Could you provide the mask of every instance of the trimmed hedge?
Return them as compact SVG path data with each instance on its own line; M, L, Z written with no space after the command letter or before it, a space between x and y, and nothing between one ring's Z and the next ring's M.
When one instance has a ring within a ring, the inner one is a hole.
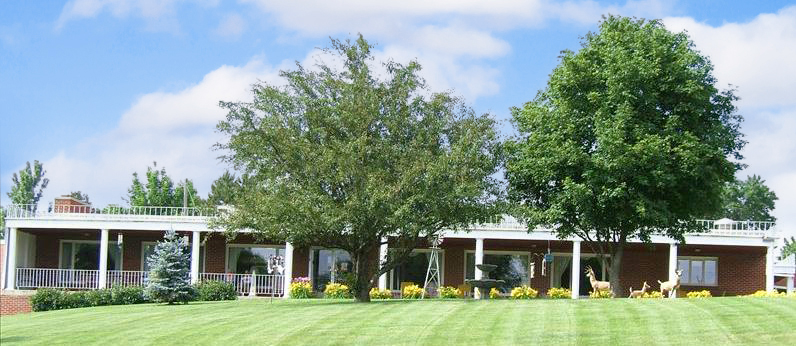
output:
M219 281L212 280L202 282L196 285L196 290L198 293L198 300L203 301L210 301L233 300L237 299L237 293L233 284Z
M107 305L124 305L145 303L149 301L145 295L142 287L124 287L118 286L110 289L103 289L88 291L69 292L69 291L45 288L39 289L35 293L30 300L33 311L44 311L77 308Z

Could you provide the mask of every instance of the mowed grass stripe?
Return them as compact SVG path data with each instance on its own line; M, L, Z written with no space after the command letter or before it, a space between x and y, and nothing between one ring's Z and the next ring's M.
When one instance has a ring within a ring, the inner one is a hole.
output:
M224 345L234 344L403 345L448 344L466 345L500 344L611 345L617 344L684 345L788 344L796 339L796 299L772 298L730 298L651 300L610 299L596 300L465 301L461 300L379 301L368 304L360 304L348 301L318 300L293 301L243 300L228 302L200 302L177 306L155 305L115 306L44 312L0 318L0 342L4 345L24 344L137 345L159 344Z

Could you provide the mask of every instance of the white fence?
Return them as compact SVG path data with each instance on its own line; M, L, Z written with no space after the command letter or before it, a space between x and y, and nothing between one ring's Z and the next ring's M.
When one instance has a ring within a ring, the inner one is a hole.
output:
M282 296L284 292L284 275L262 275L222 273L200 273L200 281L218 281L232 283L239 295L249 295L252 290L258 295L273 296Z
M99 271L95 270L52 269L40 268L17 268L16 277L16 287L21 289L44 288L77 289L97 289L98 285Z
M121 286L125 287L134 286L145 286L148 281L148 272L140 271L130 271L108 270L106 277L106 283L107 287Z

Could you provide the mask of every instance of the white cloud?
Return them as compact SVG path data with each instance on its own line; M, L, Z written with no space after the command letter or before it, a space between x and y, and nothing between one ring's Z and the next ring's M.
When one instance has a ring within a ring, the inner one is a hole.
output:
M91 18L95 17L106 11L116 18L125 18L131 16L141 17L146 20L148 29L155 30L176 30L177 26L174 16L176 12L176 7L178 3L186 1L184 0L71 0L65 4L59 17L56 23L56 29L59 30L69 21ZM192 1L207 7L212 7L218 4L218 0Z
M238 38L245 31L246 27L246 20L236 13L232 13L224 16L215 31L216 34L223 37L232 38Z
M50 182L41 201L51 201L56 196L78 190L88 193L93 203L100 206L112 203L122 203L121 197L126 195L134 172L143 173L155 160L159 167L165 167L174 180L191 179L204 197L209 191L210 184L227 168L216 159L220 153L212 150L211 146L223 139L215 131L215 126L227 113L217 105L219 101L251 101L250 85L259 80L274 82L279 80L277 68L266 64L261 59L255 59L243 66L223 66L209 73L198 83L178 92L155 92L141 96L122 116L118 127L108 132L66 147L54 157L43 162Z
M756 118L757 123L755 129L746 134L748 143L743 152L748 168L738 174L739 178L744 178L748 175L756 174L761 176L766 181L766 185L776 193L779 199L773 214L777 217L780 228L796 236L796 218L793 213L796 208L796 154L796 111L796 107L785 111L760 113Z
M748 143L743 152L748 168L738 174L739 179L754 174L760 175L779 197L774 214L778 219L778 225L780 229L791 234L796 234L796 183L796 136L796 100L793 96L796 89L796 65L792 61L796 53L796 6L790 6L772 14L761 14L747 23L726 23L715 27L687 17L665 18L664 22L671 31L687 30L697 49L710 58L715 67L714 71L721 87L730 84L737 86L741 100L738 104L740 113L746 118L742 131L746 133Z
M726 23L717 27L697 22L691 18L665 18L665 23L670 30L677 31L686 30L695 43L697 49L708 55L715 66L715 73L720 82L725 85L730 84L737 86L742 106L767 108L783 106L796 106L796 99L793 95L796 88L796 66L793 62L796 55L796 6L789 6L773 14L761 14L748 23Z

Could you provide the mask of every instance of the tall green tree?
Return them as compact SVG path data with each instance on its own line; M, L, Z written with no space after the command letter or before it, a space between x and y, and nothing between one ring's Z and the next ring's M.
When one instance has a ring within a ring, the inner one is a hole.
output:
M722 208L718 213L714 214L714 218L729 218L733 220L740 220L745 221L749 220L758 221L776 221L776 218L770 214L775 209L775 202L778 198L774 192L765 185L765 181L759 175L747 176L747 180L735 180L727 184L724 189L722 197Z
M128 191L127 201L132 206L152 206L175 207L181 207L187 199L187 207L193 207L200 206L204 203L194 187L192 181L187 179L183 182L174 183L167 173L165 168L157 169L157 163L155 162L152 167L147 167L145 184L141 182L137 172L133 174L133 179L132 184ZM188 195L184 196L187 190Z
M190 282L190 258L187 244L184 238L180 236L172 229L166 232L163 240L156 244L153 254L147 259L150 269L146 291L147 295L156 301L172 304L177 302L186 303L195 299L196 291Z
M732 90L718 90L710 61L698 52L685 33L672 33L658 20L649 21L609 16L600 23L598 32L585 35L579 52L564 51L545 88L521 108L512 108L512 116L519 135L506 143L508 154L506 169L510 199L517 204L516 213L532 229L538 226L552 227L560 238L575 236L583 239L608 266L614 293L621 294L620 274L625 245L631 238L649 242L652 234L658 231L683 243L685 233L700 228L694 219L715 213L719 208L724 184L734 179L734 174L740 166L729 158L741 159L739 151L745 143L739 130L741 119L732 103L737 99Z
M405 260L411 251L424 239L438 235L444 229L462 229L493 214L500 188L493 177L499 164L501 147L494 127L496 123L487 115L478 115L461 100L448 93L432 93L418 74L421 66L415 60L405 65L392 61L383 62L380 67L372 63L372 46L360 35L356 42L332 40L332 48L325 50L344 64L339 70L320 61L313 71L297 63L297 70L280 72L287 84L283 87L260 83L253 85L254 100L250 102L221 102L228 113L225 121L219 123L218 130L229 138L217 147L230 153L224 157L236 170L250 175L252 181L238 200L233 214L221 222L229 229L249 228L260 236L275 240L287 240L298 246L322 246L346 250L351 255L356 275L353 290L358 301L369 301L369 290L377 278ZM377 254L383 239L391 236L395 242L386 262L380 264ZM382 68L378 75L373 68Z
M783 259L791 255L796 255L796 238L792 237L791 237L789 241L786 237L784 240L784 245L781 253L780 258Z
M7 194L13 204L30 205L29 209L33 212L37 210L37 205L43 193L49 182L49 178L44 178L46 172L43 168L43 164L35 159L32 166L30 162L26 162L26 167L17 173L12 174L12 185L11 189Z
M234 205L237 198L242 193L243 185L242 179L235 176L234 174L227 170L224 174L212 183L210 192L207 200L208 204L213 206L226 205Z

